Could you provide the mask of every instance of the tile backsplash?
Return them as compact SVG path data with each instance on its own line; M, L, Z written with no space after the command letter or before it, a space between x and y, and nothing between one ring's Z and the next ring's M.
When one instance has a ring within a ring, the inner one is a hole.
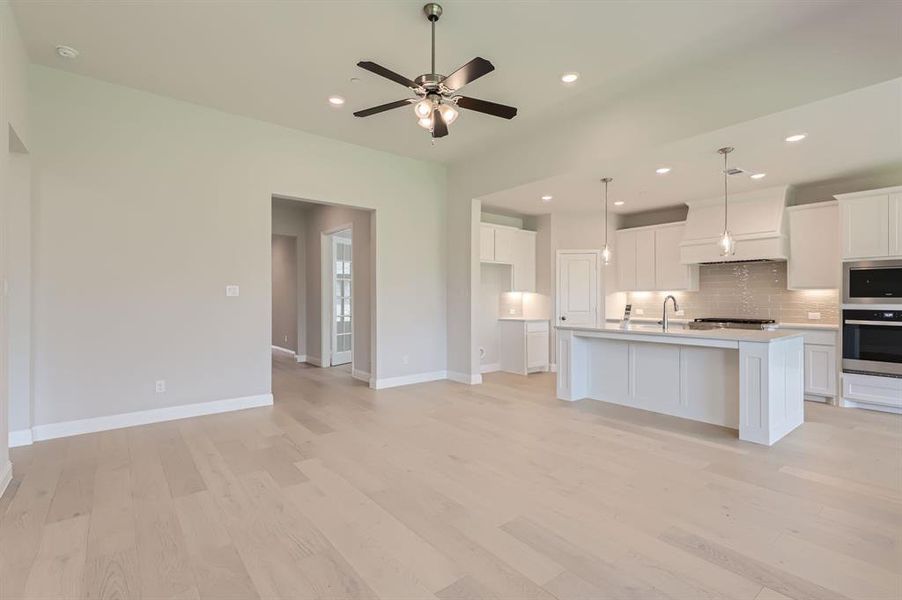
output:
M673 292L685 314L680 318L715 317L755 318L770 319L785 323L839 324L839 290L811 290L799 291L787 290L786 262L757 262L753 263L734 263L700 266L699 279L699 292ZM660 318L663 300L668 292L629 292L626 300L633 305L633 316ZM808 312L820 312L820 320L809 320ZM636 315L636 308L644 309L644 315Z

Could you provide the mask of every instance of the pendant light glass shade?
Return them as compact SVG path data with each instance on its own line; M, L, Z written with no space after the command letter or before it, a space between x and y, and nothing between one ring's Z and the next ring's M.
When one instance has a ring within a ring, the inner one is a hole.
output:
M724 183L724 231L718 242L721 256L727 257L735 255L735 240L728 228L728 182L727 155L735 149L732 147L719 148L718 153L722 154L724 158L724 167L723 171Z
M605 209L604 216L605 214L604 223L604 245L601 253L601 257L604 265L609 265L612 258L612 252L607 242L608 230L608 185L613 179L609 177L606 177L601 180L604 184L604 201Z

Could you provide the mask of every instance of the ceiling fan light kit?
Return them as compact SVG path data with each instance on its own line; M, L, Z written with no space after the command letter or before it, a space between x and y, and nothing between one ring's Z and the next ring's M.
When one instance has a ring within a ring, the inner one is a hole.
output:
M423 11L431 25L431 73L421 75L411 80L369 60L356 63L359 67L404 86L414 93L415 97L392 102L355 112L355 117L365 117L412 104L418 125L430 131L433 139L448 136L448 128L459 116L458 107L510 120L518 113L516 108L456 94L462 87L494 70L492 63L481 57L475 58L447 76L435 73L435 26L444 11L438 3L429 3L423 6Z

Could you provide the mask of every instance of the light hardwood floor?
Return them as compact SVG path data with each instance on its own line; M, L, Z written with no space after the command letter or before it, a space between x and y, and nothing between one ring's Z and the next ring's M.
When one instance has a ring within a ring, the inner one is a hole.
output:
M276 406L39 443L12 451L16 478L0 502L0 595L4 598L436 598L579 599L610 598L861 599L902 598L902 417L806 404L806 424L772 449L739 442L732 431L591 401L565 403L554 400L553 375L489 375L481 387L439 382L373 392L340 369L311 369L277 357L273 372Z

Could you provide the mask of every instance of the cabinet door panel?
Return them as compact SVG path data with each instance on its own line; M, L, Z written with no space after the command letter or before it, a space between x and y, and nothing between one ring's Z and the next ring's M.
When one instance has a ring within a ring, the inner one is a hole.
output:
M830 235L839 229L839 209L835 204L821 207L789 211L790 241L790 254L788 262L788 279L787 284L789 289L820 289L840 287L840 249L836 241L836 235Z
M500 228L495 228L494 257L494 261L512 265L513 261L516 231L512 229Z
M889 256L889 197L886 193L882 195L845 199L841 200L842 246L844 259L882 257Z
M512 291L531 292L535 292L535 264L536 260L535 251L535 235L525 231L517 231L514 239L513 266L513 286Z
M542 332L531 332L527 333L527 369L542 368L547 368L549 353L549 335L547 331Z
M902 257L902 193L890 194L889 201L889 255L895 257Z
M655 230L651 229L637 230L636 243L636 289L644 291L656 290L656 283Z
M495 228L487 225L480 225L480 261L495 261Z
M826 396L835 396L836 362L834 346L814 345L805 345L805 393Z
M617 265L618 273L619 289L622 291L632 291L637 290L636 283L636 231L616 231L615 261Z
M683 238L684 226L661 227L655 231L655 267L656 289L662 291L670 291L687 290L692 288L691 273L692 267L680 263L680 243Z

